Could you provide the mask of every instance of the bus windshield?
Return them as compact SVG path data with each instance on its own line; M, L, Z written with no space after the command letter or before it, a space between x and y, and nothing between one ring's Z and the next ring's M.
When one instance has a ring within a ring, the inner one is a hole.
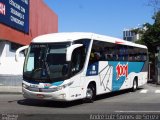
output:
M69 64L68 63L66 60L66 50L70 45L70 43L69 42L65 43L67 42L63 43L49 43L37 44L35 43L30 45L25 61L24 66L24 72L23 74L25 78L37 80L42 80L45 82L49 81L47 80L53 81L58 79L59 80L63 80L61 79L67 76Z

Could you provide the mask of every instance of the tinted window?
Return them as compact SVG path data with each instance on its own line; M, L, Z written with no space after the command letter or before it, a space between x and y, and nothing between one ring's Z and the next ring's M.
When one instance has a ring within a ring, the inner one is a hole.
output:
M99 61L143 61L147 60L147 50L142 48L135 47L123 45L111 43L105 42L94 40L92 47L92 48L90 56L90 63L93 63Z

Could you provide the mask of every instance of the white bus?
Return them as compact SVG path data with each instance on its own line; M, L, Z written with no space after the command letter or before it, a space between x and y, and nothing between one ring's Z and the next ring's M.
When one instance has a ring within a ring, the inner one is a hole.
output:
M18 54L22 49L28 48L27 51L24 64L23 78L22 89L24 98L35 99L39 99L61 101L70 101L80 99L85 99L90 102L93 102L96 95L102 94L115 91L132 88L133 91L137 89L140 86L144 85L147 81L148 72L147 47L142 45L137 44L119 39L102 35L91 33L54 33L40 36L34 39L29 46L23 47L17 50L16 57L18 60Z

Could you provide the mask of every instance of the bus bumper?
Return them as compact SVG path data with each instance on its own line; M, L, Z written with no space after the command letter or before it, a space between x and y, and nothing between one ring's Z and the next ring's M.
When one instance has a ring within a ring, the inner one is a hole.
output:
M38 92L30 91L27 89L22 87L22 93L24 97L24 98L31 99L47 100L62 101L71 101L71 98L70 100L66 93L67 89L64 90L66 91L62 90L54 92L47 93L43 92Z

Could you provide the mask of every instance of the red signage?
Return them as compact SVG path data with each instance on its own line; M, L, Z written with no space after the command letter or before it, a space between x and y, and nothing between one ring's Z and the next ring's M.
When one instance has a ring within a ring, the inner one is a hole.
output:
M123 76L127 77L128 75L128 64L124 65L126 64L121 65L123 64L118 64L116 67L117 76L117 80L119 80L119 78Z

